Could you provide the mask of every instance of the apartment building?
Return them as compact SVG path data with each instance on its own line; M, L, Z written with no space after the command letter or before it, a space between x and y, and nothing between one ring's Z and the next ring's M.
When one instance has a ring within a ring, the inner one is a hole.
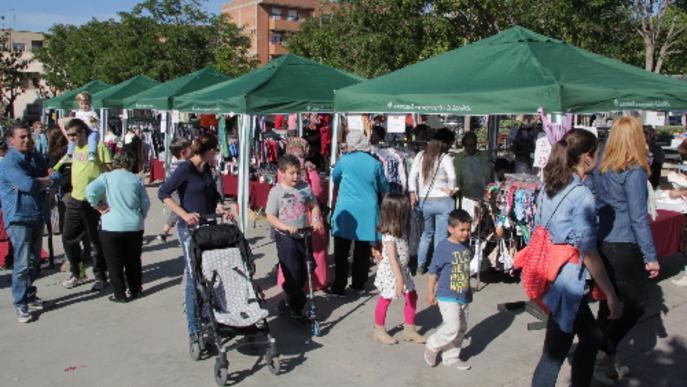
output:
M34 53L43 48L44 38L44 34L37 32L21 31L10 29L1 30L0 33L10 34L5 47L1 47L3 56L10 51L15 52L22 52L21 59L26 60L32 59L28 66L24 71L28 76L25 80L23 86L26 91L19 95L14 104L14 117L29 120L39 119L41 115L41 101L40 86L45 87L45 83L41 79L41 75L44 72L42 63L34 59Z
M267 63L271 60L288 52L284 45L286 33L299 30L301 22L310 17L320 15L322 4L326 4L321 0L233 0L221 6L221 13L230 16L234 24L244 27L244 32L251 37L251 53L258 58L261 64Z

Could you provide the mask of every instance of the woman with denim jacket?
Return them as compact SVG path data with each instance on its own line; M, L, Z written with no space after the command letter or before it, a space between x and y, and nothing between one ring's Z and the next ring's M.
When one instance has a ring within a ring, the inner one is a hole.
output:
M600 243L600 251L610 277L623 305L623 318L613 321L608 320L608 306L601 302L597 319L606 336L606 341L602 349L602 353L597 360L597 380L609 384L620 376L618 371L620 367L616 357L617 346L643 314L648 298L648 279L657 277L660 269L648 218L647 202L648 194L647 183L650 169L647 158L647 148L642 126L636 118L625 116L617 119L612 126L599 169L594 175L594 189L596 193L599 224L598 238Z
M578 335L578 344L573 356L571 386L589 386L592 378L596 353L604 337L588 305L586 297L588 272L608 298L608 305L611 311L610 319L618 317L621 307L596 248L596 218L594 197L590 189L582 184L583 178L593 170L598 146L598 139L589 131L574 129L555 145L544 171L544 186L538 198L538 207L535 224L545 227L557 251L565 250L570 256L543 297L543 302L550 312L542 355L533 375L532 387L554 386L562 364L570 349L574 336Z

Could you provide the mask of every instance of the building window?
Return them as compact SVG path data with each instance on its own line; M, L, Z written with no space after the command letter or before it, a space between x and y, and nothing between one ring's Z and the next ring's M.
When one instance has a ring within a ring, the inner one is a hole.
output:
M288 10L287 18L285 18L289 21L298 21L299 19L298 10L293 9L289 9L291 10Z
M279 8L273 7L271 9L271 15L274 20L281 20L282 12L283 11Z
M13 43L13 51L18 52L24 52L25 50L25 43L15 43L17 42Z
M41 50L43 47L43 41L41 40L32 40L31 43L31 51L33 52Z
M281 33L276 32L272 32L270 41L272 42L270 43L277 45L281 45L283 40L283 34Z

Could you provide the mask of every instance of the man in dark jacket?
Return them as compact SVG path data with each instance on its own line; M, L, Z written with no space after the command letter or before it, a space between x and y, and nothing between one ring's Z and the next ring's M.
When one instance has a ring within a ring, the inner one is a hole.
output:
M30 130L27 125L17 125L7 132L8 141L11 147L5 157L0 163L0 195L3 207L3 218L7 233L14 250L14 263L12 277L12 296L19 323L26 323L32 320L31 310L41 310L44 304L36 295L36 289L33 285L40 259L44 224L49 220L49 208L47 190L52 181L47 176L47 164L41 154L32 151L32 142Z

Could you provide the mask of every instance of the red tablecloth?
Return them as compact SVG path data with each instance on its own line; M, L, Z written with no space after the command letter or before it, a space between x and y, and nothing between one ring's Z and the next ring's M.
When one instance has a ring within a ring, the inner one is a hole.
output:
M238 190L238 177L234 175L222 175L223 191L225 195L232 196L236 197Z
M266 208L268 196L270 191L273 186L272 184L256 182L250 181L250 207L253 209L264 209Z
M660 257L672 256L680 252L684 251L683 231L685 223L685 216L677 212L662 210L658 210L658 218L654 221L650 221L652 233L656 249L657 255Z
M155 159L151 161L150 165L151 169L150 170L149 183L153 183L155 181L165 181L165 171L164 162L160 160Z

